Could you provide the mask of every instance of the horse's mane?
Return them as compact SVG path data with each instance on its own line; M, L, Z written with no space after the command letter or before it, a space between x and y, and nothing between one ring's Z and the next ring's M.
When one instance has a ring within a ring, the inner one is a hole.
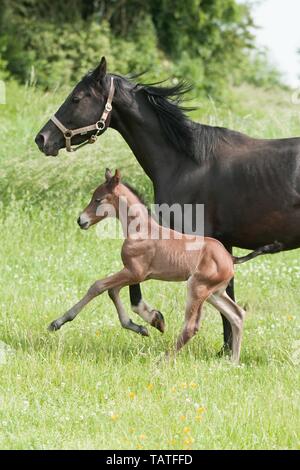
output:
M136 91L144 93L149 103L155 111L158 117L161 126L167 138L182 155L182 158L189 158L200 164L214 157L216 147L220 139L225 139L228 131L222 128L209 126L194 122L187 117L186 113L198 108L182 106L182 102L185 95L193 89L192 85L185 81L180 81L176 84L172 86L161 86L162 82L148 84L142 83L133 84L132 81L143 74L126 77L114 74L116 87L118 93L125 97L132 91ZM124 81L131 83L131 88L122 86Z
M167 139L181 154L183 158L188 158L200 164L210 160L214 158L217 145L221 139L228 142L230 132L228 129L201 124L193 121L187 117L186 113L196 109L195 107L187 107L182 105L185 95L193 89L192 85L185 81L180 81L173 85L168 86L162 85L167 80L148 84L140 82L136 83L136 80L142 76L144 72L137 74L133 74L126 76L115 74L111 74L114 78L116 93L130 106L132 102L132 93L138 92L143 93L146 97L148 102L155 111ZM93 88L93 72L91 71L83 77L82 81L89 87Z

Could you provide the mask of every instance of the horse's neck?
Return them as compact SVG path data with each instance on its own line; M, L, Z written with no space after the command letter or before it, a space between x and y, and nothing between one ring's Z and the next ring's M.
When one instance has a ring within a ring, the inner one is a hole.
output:
M171 172L175 170L180 162L180 156L172 144L168 140L159 122L157 115L151 107L146 101L134 94L132 107L122 103L122 100L115 102L111 123L111 127L118 131L128 144L135 156L147 175L152 181L155 187L158 182L161 184L168 176Z

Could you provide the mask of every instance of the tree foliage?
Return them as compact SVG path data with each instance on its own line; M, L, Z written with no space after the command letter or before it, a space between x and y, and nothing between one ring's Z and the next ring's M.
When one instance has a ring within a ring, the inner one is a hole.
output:
M80 0L0 0L0 67L24 81L30 77L46 88L71 80L76 81L80 74L92 67L101 55L105 54L109 57L110 69L123 73L128 71L150 69L156 78L167 74L192 79L202 89L208 93L219 94L229 80L244 77L249 80L249 71L256 66L247 67L249 52L254 49L253 32L253 22L248 4L232 0L147 0L92 0L88 2ZM266 68L264 82L270 74Z

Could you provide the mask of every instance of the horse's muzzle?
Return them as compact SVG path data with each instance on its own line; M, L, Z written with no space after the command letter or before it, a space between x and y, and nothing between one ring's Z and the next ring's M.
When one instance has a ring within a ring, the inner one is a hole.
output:
M35 139L35 142L41 152L42 152L47 156L56 156L58 155L59 147L56 145L51 145L47 142L47 138L45 134L41 132L39 133L38 133Z
M77 220L77 222L80 228L84 230L87 230L89 227L90 223L87 221L82 221L80 216Z

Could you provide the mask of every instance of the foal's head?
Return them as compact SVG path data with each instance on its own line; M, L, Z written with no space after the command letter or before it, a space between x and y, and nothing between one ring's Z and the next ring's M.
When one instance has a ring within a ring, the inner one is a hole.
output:
M90 202L79 217L77 221L81 229L87 230L89 227L99 222L107 217L113 217L117 215L118 201L118 193L117 189L121 179L121 176L118 168L113 176L109 169L106 169L105 176L105 182L100 185L94 192Z

